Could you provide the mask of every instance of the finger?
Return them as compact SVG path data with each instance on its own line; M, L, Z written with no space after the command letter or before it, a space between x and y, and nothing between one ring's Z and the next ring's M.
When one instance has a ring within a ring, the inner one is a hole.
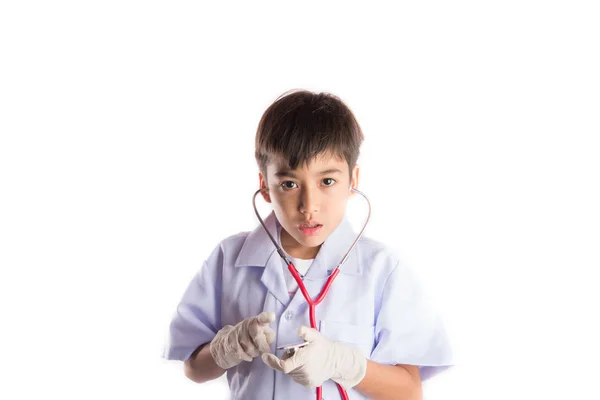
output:
M260 324L264 325L268 325L274 321L275 321L275 313L273 312L263 312L257 316L257 320Z
M304 365L305 360L304 347L296 351L291 357L281 361L281 366L284 373L287 374L291 372Z
M306 341L311 342L315 341L316 340L321 337L321 334L315 329L305 326L301 326L298 331L298 335Z
M267 338L263 332L259 332L253 339L256 346L260 352L265 353L269 353L271 352L269 344L267 341Z
M267 326L260 325L254 324L250 324L249 329L249 334L260 351L268 352L269 345L275 341L275 334L274 330Z
M258 350L250 338L246 337L241 337L243 338L239 338L238 354L241 359L246 361L250 361L259 354Z
M241 360L249 362L252 361L253 357L252 357L243 350L242 346L239 346L237 350L237 355Z
M266 338L267 343L271 344L274 343L275 339L275 331L272 329L268 327L267 326L264 330L264 334Z
M266 365L273 369L278 371L283 372L283 369L281 365L281 360L274 355L269 353L263 353L261 357L261 358Z

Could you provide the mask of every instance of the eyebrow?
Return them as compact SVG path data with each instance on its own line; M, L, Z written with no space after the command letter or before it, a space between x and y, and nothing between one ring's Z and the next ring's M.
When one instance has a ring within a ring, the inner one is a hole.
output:
M275 173L275 176L280 177L288 177L297 178L297 176L290 170L284 169L286 170L281 170ZM338 173L342 173L342 171L336 168L329 168L331 169L324 170L319 173L319 175L324 175Z

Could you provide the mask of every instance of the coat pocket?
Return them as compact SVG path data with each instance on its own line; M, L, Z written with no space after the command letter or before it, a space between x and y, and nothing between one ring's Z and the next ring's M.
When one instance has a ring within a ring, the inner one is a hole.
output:
M369 359L374 346L374 339L375 327L368 325L359 325L342 322L324 320L320 322L320 331L323 335L332 340L346 344L352 347L357 348L362 351L365 356Z

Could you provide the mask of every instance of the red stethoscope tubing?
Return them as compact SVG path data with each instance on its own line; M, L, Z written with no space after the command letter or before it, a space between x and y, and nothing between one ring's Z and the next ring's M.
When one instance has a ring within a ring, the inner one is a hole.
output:
M292 262L288 260L284 252L270 233L260 215L256 206L256 196L264 189L260 189L255 192L253 199L254 210L258 219L272 242L275 246L280 256L286 263L297 284L309 306L309 312L311 327L318 330L316 322L316 313L315 308L325 297L335 279L339 273L340 266L344 263L362 235L367 225L370 218L371 210L370 202L365 194L353 188L350 188L351 191L359 194L367 201L368 209L368 214L361 230L352 244L327 281L316 300L311 298L298 272ZM343 400L349 400L347 392L341 385L336 383L341 396ZM322 400L322 386L316 387L316 400Z
M334 270L332 274L328 279L324 287L321 291L317 299L313 300L310 296L299 274L292 262L287 265L289 270L295 279L301 291L309 306L309 311L311 327L318 330L316 322L315 308L325 297L334 280L339 273L339 267ZM348 394L340 384L336 383L341 396L343 400L349 400ZM322 386L316 387L316 400L322 400Z

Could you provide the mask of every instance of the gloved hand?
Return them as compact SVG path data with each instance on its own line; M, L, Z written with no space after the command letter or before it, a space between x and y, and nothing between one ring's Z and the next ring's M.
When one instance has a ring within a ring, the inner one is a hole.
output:
M224 326L217 334L210 344L210 352L216 364L223 369L228 369L237 365L244 361L250 361L259 355L259 351L265 353L269 353L270 349L269 345L275 341L275 331L269 327L269 324L275 320L275 314L272 312L263 312L257 316L246 319L234 326L228 325Z
M263 353L261 357L264 363L274 369L289 375L294 381L309 389L322 385L325 380L332 379L346 389L356 386L366 375L367 360L361 351L329 339L313 328L302 326L298 332L299 336L311 344L297 350L290 358L279 359L275 355Z

